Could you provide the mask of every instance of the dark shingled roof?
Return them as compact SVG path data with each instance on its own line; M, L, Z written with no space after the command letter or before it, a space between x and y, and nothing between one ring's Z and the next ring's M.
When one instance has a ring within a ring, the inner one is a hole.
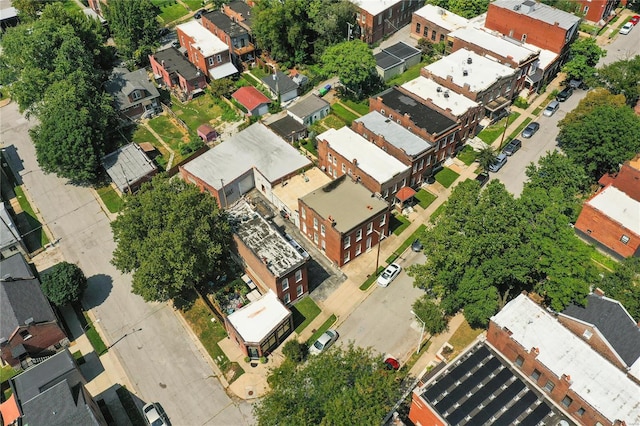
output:
M272 92L276 93L276 84L280 94L285 94L293 90L297 90L298 86L292 79L281 71L277 71L277 83L274 79L272 74L266 76L262 78L263 83L267 85L272 91Z
M406 60L421 53L419 50L403 42L399 42L391 46L385 48L382 50L396 57L401 59Z
M286 116L268 125L273 131L283 138L288 140L291 135L294 134L305 131L306 127L290 116L286 114Z
M233 0L227 4L230 9L236 12L241 14L244 18L244 24L251 29L252 25L251 7L247 5L244 1L240 0Z
M402 60L395 56L386 52L384 50L374 55L376 61L376 65L385 70L393 67L402 64Z
M416 125L424 129L431 134L439 135L456 126L456 122L452 120L440 113L424 105L416 100L394 88L391 88L375 96L382 98L383 103L397 112L403 115L408 114Z
M0 284L0 336L8 339L13 332L29 318L33 318L34 323L57 321L54 313L48 301L42 292L39 280L34 275L22 254L18 253L0 261L0 273L3 278Z
M610 344L628 367L632 366L640 356L640 328L619 301L603 297L601 297L591 293L587 298L587 305L584 307L573 304L568 306L561 314L562 315L576 319L594 326Z
M243 35L248 34L247 30L235 22L225 14L218 10L214 10L206 13L203 15L203 19L207 19L212 23L219 29L224 32L230 37L238 37Z
M157 62L159 62L167 72L171 73L175 72L183 77L187 80L192 80L200 75L200 71L182 54L174 47L170 47L170 48L158 51L153 55Z

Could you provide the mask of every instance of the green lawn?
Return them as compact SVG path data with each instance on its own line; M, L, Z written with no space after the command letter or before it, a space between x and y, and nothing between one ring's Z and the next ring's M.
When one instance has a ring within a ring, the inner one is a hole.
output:
M82 12L82 10L78 4L73 0L62 0L62 3L65 10L70 12L77 11Z
M184 4L185 4L194 12L198 10L202 7L203 7L203 1L201 0L182 0Z
M386 261L387 263L391 263L411 245L415 239L419 238L426 228L427 225L421 224L392 254Z
M308 151L317 157L318 155L316 147L314 145L313 141L309 139L305 139L301 145L302 146Z
M20 186L15 186L14 191L20 205L26 217L30 230L28 232L36 236L30 240L34 241L39 239L40 245L39 247L27 247L31 252L40 247L44 247L49 241L33 209Z
M408 219L403 216L399 214L391 215L389 226L389 230L395 235L399 235L412 223Z
M263 78L270 74L266 73L262 68L258 67L255 67L251 69L250 72L252 75L254 77L259 81L261 82Z
M618 262L610 257L604 254L599 251L593 246L591 246L592 250L590 258L599 266L602 266L601 269L607 269L612 272L618 266Z
M346 126L346 123L341 119L337 116L333 114L331 114L322 120L323 124L328 127L336 129L339 129Z
M346 105L353 110L357 112L361 115L365 115L369 113L369 105L368 100L357 102L350 100L341 100L342 103Z
M168 162L170 158L170 153L151 133L146 127L139 125L133 134L133 142L138 143L149 142L159 151L161 155L155 157L154 161L161 169L165 170Z
M370 276L365 281L359 288L360 290L365 291L375 282L379 274L383 271L385 267L383 266L379 266L378 269L375 274L374 274Z
M536 116L542 111L542 107L541 106L536 108L533 111L533 115Z
M158 16L158 20L160 24L165 25L187 15L188 11L181 4L174 0L152 0L152 3L160 9L160 13Z
M8 380L13 377L19 373L19 371L14 370L11 366L7 365L8 366L1 367L0 370L0 383L2 383Z
M403 73L393 78L387 82L387 86L391 87L395 85L401 85L420 76L420 70L429 63L426 62L422 62L415 65Z
M439 206L436 209L431 215L430 218L430 222L434 223L442 212L444 211L446 203L444 203Z
M97 355L101 355L107 352L108 349L101 337L95 328L94 324L91 321L87 314L84 311L83 313L85 320L85 334L90 342L94 350Z
M185 122L191 131L195 134L199 126L204 123L211 124L214 128L220 125L223 121L237 121L241 118L235 113L230 116L232 117L227 116L229 108L232 112L234 110L221 100L214 100L209 94L195 98L184 105L175 99L173 99L171 108L178 118ZM228 119L233 117L233 120Z
M423 189L421 189L416 193L415 197L417 201L418 199L419 205L419 206L425 209L438 197L435 195Z
M336 103L331 106L333 113L339 117L350 127L353 121L359 117L354 114L339 103Z
M493 143L505 130L505 125L507 118L506 117L494 124L487 127L481 131L478 135L479 138L489 145ZM514 112L508 116L509 125L520 116L520 113Z
M475 160L477 156L477 152L470 146L469 145L465 145L463 149L457 154L457 158L464 162L467 166L471 165Z
M123 205L123 200L114 189L111 185L100 188L95 189L107 208L111 213L115 213L119 212Z
M335 315L332 314L316 331L309 339L306 343L311 344L313 343L327 330L335 323L337 319Z
M453 334L450 339L448 343L453 346L453 353L449 357L449 359L452 359L476 339L484 330L483 328L479 328L473 329L465 320Z
M504 145L514 138L516 138L519 134L532 120L531 118L526 118L523 123L520 124L516 130L509 135L503 142Z
M435 176L436 181L442 185L447 188L451 186L455 180L459 177L459 174L450 169L445 167L439 172Z
M175 153L174 164L182 161L183 157L180 153L180 146L184 143L188 142L189 138L183 128L173 123L169 117L164 115L162 115L152 119L148 122L149 126L168 144Z
M311 297L306 297L301 300L291 307L294 322L295 332L299 334L320 314L321 310L316 304Z
M258 88L262 88L264 87L260 81L254 76L250 73L242 73L240 77L240 79L245 81L252 86Z

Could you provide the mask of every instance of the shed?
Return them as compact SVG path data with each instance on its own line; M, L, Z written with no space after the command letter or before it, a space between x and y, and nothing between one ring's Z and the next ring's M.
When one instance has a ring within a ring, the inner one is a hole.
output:
M197 128L197 133L200 138L206 143L207 142L213 141L218 137L218 133L217 132L213 127L206 123L201 125Z

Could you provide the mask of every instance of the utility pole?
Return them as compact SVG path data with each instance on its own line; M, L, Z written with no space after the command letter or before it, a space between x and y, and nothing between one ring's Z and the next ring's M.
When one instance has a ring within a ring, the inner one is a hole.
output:
M347 41L351 41L352 36L353 34L352 30L353 24L347 22L348 27L347 36Z
M508 111L508 113L506 117L505 127L504 128L500 144L499 148L500 147L501 149L505 137L507 128L509 124L510 111Z
M420 340L419 340L417 349L416 354L419 354L422 342L424 336L425 326L426 325L424 321L412 310L410 312L422 323L422 327L420 336Z

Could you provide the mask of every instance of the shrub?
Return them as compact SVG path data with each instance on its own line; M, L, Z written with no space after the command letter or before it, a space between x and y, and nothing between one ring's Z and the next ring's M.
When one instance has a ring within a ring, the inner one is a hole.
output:
M514 101L514 105L519 108L526 109L529 105L525 98L519 97Z
M293 339L286 342L283 348L283 354L289 359L297 363L302 362L306 357L308 353L308 349L307 345L296 340Z

